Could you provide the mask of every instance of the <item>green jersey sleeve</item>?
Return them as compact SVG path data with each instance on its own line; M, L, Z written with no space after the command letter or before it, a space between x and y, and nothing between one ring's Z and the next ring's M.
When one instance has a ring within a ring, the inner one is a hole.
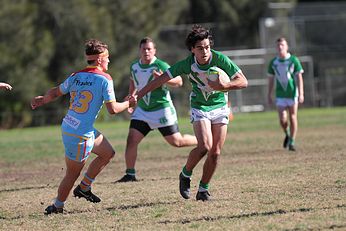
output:
M213 57L212 61L211 66L216 66L224 70L231 79L233 79L236 73L241 72L240 68L227 56L220 52L213 50L212 51Z
M271 61L269 63L267 73L269 76L275 75L275 73L273 67L273 63L275 59L271 59Z
M191 54L190 56L187 57L187 58L180 61L171 66L167 71L168 75L172 78L173 78L180 75L184 74L188 75L187 74L191 73L191 67L193 58Z
M299 60L296 56L292 56L292 61L294 64L294 74L296 74L304 72L300 61Z

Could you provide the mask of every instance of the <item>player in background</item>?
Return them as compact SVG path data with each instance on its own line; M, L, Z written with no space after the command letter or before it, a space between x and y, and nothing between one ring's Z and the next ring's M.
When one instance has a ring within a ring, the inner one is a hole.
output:
M247 80L238 66L231 61L228 57L217 51L211 49L213 42L211 33L206 29L199 25L194 25L188 35L185 41L186 46L191 53L187 58L176 63L160 76L151 82L138 92L138 100L154 89L182 74L187 74L192 86L192 91L190 95L191 115L191 120L197 140L197 147L192 149L184 166L179 176L179 188L181 196L186 199L190 199L190 183L193 170L202 158L207 154L203 167L203 173L199 183L199 187L196 196L196 200L206 201L210 199L209 188L209 184L218 164L221 151L225 141L227 133L227 125L229 121L228 93L223 91L235 90L247 87ZM230 82L226 83L220 80L212 81L208 81L208 85L214 90L207 90L206 83L202 81L203 77L208 73L208 69L215 66L224 70L230 78Z
M57 213L62 213L65 202L75 182L78 178L91 152L96 154L97 156L90 164L80 184L74 189L73 193L75 197L82 197L91 202L96 203L101 202L100 198L91 192L91 186L96 177L115 155L115 152L106 137L94 128L93 125L104 102L110 114L115 114L123 111L136 103L134 97L124 102L116 102L112 78L109 74L105 73L108 69L109 59L108 50L108 46L100 41L92 39L85 42L85 51L87 63L89 64L86 68L70 75L62 84L47 91L44 96L37 96L32 99L31 104L32 109L35 109L54 100L59 97L68 93L70 94L70 103L68 111L63 120L61 125L62 133L62 138L65 149L65 153L66 173L58 188L58 194L53 204L45 208L46 214Z
M186 134L182 135L179 131L176 111L172 101L168 87L180 87L183 83L182 78L178 76L160 87L148 93L139 101L134 111L132 107L127 110L132 114L129 129L125 154L126 170L125 175L116 182L124 182L137 181L135 167L139 144L148 133L154 129L158 129L166 141L171 145L175 147L182 147L196 145L197 141L195 136ZM139 44L139 51L140 57L131 64L130 68L131 78L130 76L129 95L134 95L146 85L169 68L169 64L161 60L156 57L156 46L153 40L148 37L144 37Z
M12 90L12 86L9 84L2 82L0 82L0 89L8 90Z
M297 117L298 109L298 103L304 103L304 90L302 73L304 72L301 64L298 58L288 52L288 44L286 38L282 37L276 40L277 56L270 61L268 68L268 74L269 78L268 87L268 101L270 105L273 103L272 96L273 95L274 81L275 80L276 91L275 92L277 109L281 126L285 134L283 145L284 148L287 148L291 151L296 151L295 140L298 128L298 121ZM289 123L287 122L289 117Z

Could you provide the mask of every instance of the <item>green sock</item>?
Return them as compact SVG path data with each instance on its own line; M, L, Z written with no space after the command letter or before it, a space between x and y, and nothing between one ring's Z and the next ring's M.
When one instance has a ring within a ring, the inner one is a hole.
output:
M285 131L285 135L288 136L290 135L290 131L288 127Z
M292 145L296 144L295 143L294 139L290 138L289 140L289 144Z
M186 170L186 166L184 166L182 170L182 174L186 177L190 178L192 175L192 171L188 171Z
M201 192L208 191L209 187L209 184L208 183L204 183L201 181L200 180L199 187L198 191Z
M129 169L126 169L126 174L129 175L133 175L134 177L135 173L135 169L133 168Z

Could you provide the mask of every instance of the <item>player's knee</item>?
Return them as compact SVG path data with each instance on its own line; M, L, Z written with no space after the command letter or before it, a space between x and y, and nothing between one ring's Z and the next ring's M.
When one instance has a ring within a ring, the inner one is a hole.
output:
M210 158L212 162L215 162L213 163L217 164L220 158L220 153L218 152L209 152L208 157L209 158Z
M184 141L181 139L175 139L169 142L171 146L172 145L174 147L179 147L177 148L182 147L184 146Z
M110 151L106 153L108 154L104 155L104 158L103 158L105 162L109 163L111 160L115 155L115 151L113 149Z
M211 148L211 146L207 144L201 144L197 145L197 147L198 151L204 155L209 152L210 152Z
M127 146L131 147L135 145L138 145L139 141L137 139L134 135L129 134L127 138Z

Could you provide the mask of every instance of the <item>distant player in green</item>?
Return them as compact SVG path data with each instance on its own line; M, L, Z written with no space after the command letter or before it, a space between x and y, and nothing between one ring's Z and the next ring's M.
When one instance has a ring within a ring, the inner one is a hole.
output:
M296 150L295 143L295 138L297 133L298 125L297 115L298 109L298 103L303 103L304 101L303 76L302 78L303 68L298 58L288 52L288 44L285 38L282 37L277 40L277 51L278 55L270 61L268 69L269 80L268 87L268 100L269 104L272 104L272 100L274 81L275 79L276 93L275 91L276 99L276 106L277 108L281 126L285 134L283 145L284 148L288 148L291 152ZM288 124L288 117L287 112L288 110L290 124Z
M193 169L206 154L207 156L203 168L203 173L199 185L198 191L196 195L196 200L206 201L210 199L210 195L208 190L210 181L216 169L221 151L225 141L227 133L227 125L229 121L230 108L228 106L228 91L247 87L247 80L238 66L234 63L226 56L221 53L211 49L213 42L210 32L206 29L199 25L194 25L186 38L185 43L191 54L185 59L178 62L172 66L158 78L151 82L139 92L137 100L141 99L144 95L168 81L177 77L183 74L187 75L192 85L192 91L190 95L191 115L191 119L198 144L190 153L186 163L179 176L179 188L181 196L186 199L190 199L190 183ZM215 67L221 68L230 77L230 82L224 82L220 79L213 81L206 79L209 70Z
M183 83L181 76L169 81L164 85L147 94L139 101L134 111L132 107L127 110L132 113L126 148L125 154L126 168L126 173L118 182L126 182L137 181L135 167L137 156L138 145L149 132L154 129L158 129L168 143L175 147L183 147L197 144L196 137L188 134L182 135L179 131L176 111L171 98L169 90L167 86L174 87L181 87ZM146 85L165 71L170 67L167 63L161 60L156 57L156 49L154 41L151 38L145 37L140 42L139 46L140 58L133 62L130 68L131 76L129 88L129 95L134 95Z

